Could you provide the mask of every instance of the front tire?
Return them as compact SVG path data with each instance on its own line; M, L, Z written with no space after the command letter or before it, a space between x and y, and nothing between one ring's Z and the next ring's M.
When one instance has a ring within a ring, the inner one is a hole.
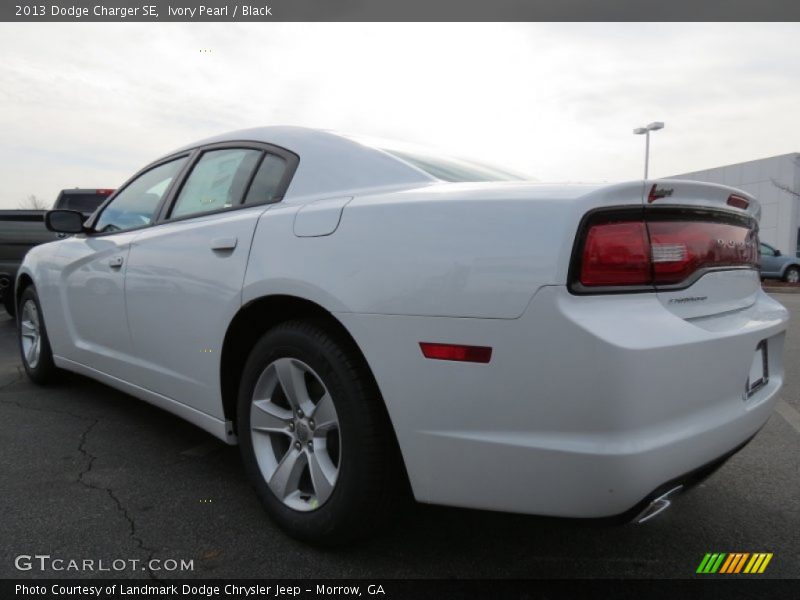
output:
M22 363L29 378L34 382L41 385L51 383L57 379L60 373L54 363L52 353L40 303L35 288L31 285L26 288L21 295L18 307L17 326L17 334Z
M784 274L784 281L790 283L796 283L800 282L800 268L793 266L788 268Z
M247 473L267 511L279 526L290 535L304 541L326 545L346 543L373 532L388 520L403 494L402 476L392 430L377 387L362 357L348 340L311 321L293 321L284 323L267 332L253 348L243 371L238 404L238 432L241 452Z

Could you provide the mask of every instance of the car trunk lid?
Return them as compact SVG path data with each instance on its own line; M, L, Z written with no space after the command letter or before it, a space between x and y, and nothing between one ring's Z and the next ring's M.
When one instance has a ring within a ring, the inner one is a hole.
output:
M684 318L702 317L743 308L753 303L759 290L757 220L760 215L760 207L754 198L744 192L719 185L677 180L661 180L627 184L621 187L638 186L642 199L640 207L628 205L597 209L586 215L580 231L570 279L573 292L581 294L655 291L660 301L673 313Z
M748 307L754 303L760 288L758 268L758 221L762 212L756 199L743 191L724 186L699 182L678 180L661 180L646 187L647 195L643 200L647 217L659 301L673 313L687 319L724 313Z

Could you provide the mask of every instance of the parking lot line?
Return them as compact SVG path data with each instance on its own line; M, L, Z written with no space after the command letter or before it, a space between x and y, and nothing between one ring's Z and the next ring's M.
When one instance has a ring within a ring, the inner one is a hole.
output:
M786 402L784 400L780 400L777 404L776 408L776 412L780 414L789 425L800 435L800 412L799 412Z

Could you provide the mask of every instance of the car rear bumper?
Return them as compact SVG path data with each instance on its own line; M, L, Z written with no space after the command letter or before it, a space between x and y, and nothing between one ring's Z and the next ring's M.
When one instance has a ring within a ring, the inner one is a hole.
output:
M659 486L633 507L622 513L609 517L601 518L595 520L617 524L636 523L644 523L667 509L682 494L701 483L718 470L731 458L747 446L757 434L755 434L723 455L704 464ZM663 502L664 498L668 500L665 505Z
M387 403L416 497L421 501L477 508L570 517L604 518L630 511L662 486L725 455L751 438L768 419L783 381L782 353L788 314L784 308L761 291L751 307L715 316L688 320L673 314L652 294L576 297L560 285L540 288L522 317L513 320L337 314L364 351ZM487 365L427 360L418 349L421 341L492 346L494 355ZM769 383L745 400L745 384L756 348L764 340L768 349Z

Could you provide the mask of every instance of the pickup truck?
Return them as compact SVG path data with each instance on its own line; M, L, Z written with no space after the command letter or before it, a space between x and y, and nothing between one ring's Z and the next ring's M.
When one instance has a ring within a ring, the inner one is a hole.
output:
M0 215L0 299L9 314L14 315L13 293L12 289L17 270L27 252L34 246L64 237L64 234L57 234L46 229L44 221L45 210L1 210ZM54 209L66 209L80 212L88 218L112 193L114 189L86 189L76 188L61 190L54 204Z

